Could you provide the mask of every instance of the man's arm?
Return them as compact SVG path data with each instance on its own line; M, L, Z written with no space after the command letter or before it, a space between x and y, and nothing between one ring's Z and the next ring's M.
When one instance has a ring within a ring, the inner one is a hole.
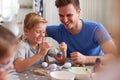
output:
M116 56L117 54L117 49L115 44L113 40L108 40L110 41L107 41L101 45L101 47L105 55L101 57L101 60L104 62L109 62L109 61L114 59L114 58L118 56Z
M110 41L107 41L100 45L102 50L104 53L104 55L102 56L86 56L85 63L93 63L94 65L96 58L100 58L102 60L100 61L104 63L104 64L109 62L115 58L117 54L117 51L116 46L113 40L108 40Z
M71 58L74 63L83 64L94 64L96 60L96 58L100 58L102 63L104 63L104 64L109 62L109 61L114 59L115 58L117 53L115 44L114 44L113 40L110 40L105 42L101 45L100 45L102 50L104 53L104 55L102 56L86 56L79 52L75 52L71 53Z

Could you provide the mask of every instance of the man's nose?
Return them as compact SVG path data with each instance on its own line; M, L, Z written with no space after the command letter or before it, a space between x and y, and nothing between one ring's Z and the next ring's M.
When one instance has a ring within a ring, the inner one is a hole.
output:
M63 17L63 21L65 24L68 20L68 18L67 17Z

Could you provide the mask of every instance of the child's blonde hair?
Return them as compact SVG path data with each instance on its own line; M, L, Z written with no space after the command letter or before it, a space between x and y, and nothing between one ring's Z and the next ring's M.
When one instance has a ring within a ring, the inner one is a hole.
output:
M7 55L8 49L13 45L17 45L17 39L15 35L3 26L1 24L0 26L0 33L1 31L0 36L0 58L1 58Z
M30 12L32 13L28 13L25 17L24 22L24 28L30 29L34 27L34 25L38 24L39 23L47 23L47 22L43 17L38 14L34 12Z

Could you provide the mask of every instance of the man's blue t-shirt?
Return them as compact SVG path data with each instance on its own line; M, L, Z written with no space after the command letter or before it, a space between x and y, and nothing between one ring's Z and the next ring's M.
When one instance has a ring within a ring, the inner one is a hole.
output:
M46 30L48 36L52 37L54 39L59 42L59 43L64 42L66 43L68 47L67 52L67 56L70 57L70 53L73 52L79 52L83 54L83 55L90 56L95 56L102 55L104 54L102 50L101 49L100 45L109 40L111 40L111 38L107 31L106 30L103 26L103 25L97 23L84 20L82 20L82 30L80 31L81 32L75 35L73 35L66 30L63 24L57 25L48 26Z

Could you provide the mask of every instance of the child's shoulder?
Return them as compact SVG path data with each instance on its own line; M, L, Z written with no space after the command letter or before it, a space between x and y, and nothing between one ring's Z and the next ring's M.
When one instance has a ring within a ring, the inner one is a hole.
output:
M19 43L19 47L24 47L22 48L28 47L26 48L30 47L27 41L22 41L22 39Z

